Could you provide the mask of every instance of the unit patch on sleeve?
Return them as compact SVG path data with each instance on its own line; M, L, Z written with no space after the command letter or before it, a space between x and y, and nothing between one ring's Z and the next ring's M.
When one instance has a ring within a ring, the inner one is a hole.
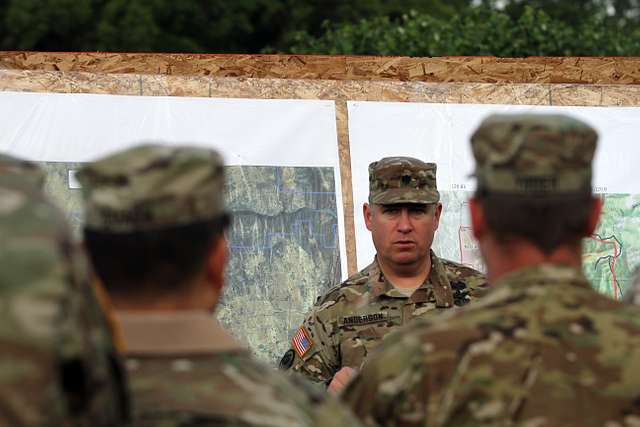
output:
M292 337L292 345L297 354L301 358L312 348L313 342L305 329L302 325Z

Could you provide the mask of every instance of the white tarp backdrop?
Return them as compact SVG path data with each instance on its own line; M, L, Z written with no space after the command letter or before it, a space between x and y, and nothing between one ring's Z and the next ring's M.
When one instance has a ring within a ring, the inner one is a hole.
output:
M473 170L473 161L468 139L484 117L492 113L541 112L565 113L584 120L596 128L600 137L595 163L594 188L597 193L640 194L640 171L637 166L640 159L640 146L637 141L640 134L640 108L604 107L564 107L497 105L366 102L348 102L350 143L354 197L354 213L358 268L362 268L371 262L375 253L369 232L365 228L361 205L368 200L368 164L385 156L411 156L438 164L437 178L444 204L443 218L434 246L441 255L458 262L462 261L474 265L473 260L465 260L465 240L469 237L465 230L468 226L465 201L469 192L476 187L470 175ZM619 213L621 219L626 213L630 222L624 226L630 229L640 225L640 210L635 198L625 200L625 213ZM631 262L640 263L640 238L628 236L626 250Z
M330 167L334 169L341 265L343 275L347 272L342 201L334 102L310 100L274 100L123 96L112 95L0 92L0 150L24 158L36 161L85 162L142 141L154 141L169 144L193 144L215 148L222 153L227 165Z
M32 160L47 162L84 162L141 141L160 141L168 144L185 143L209 146L221 151L228 165L328 167L333 169L337 210L337 236L339 243L342 277L347 273L343 210L334 101L269 100L123 96L109 95L0 92L0 150ZM605 210L599 231L587 245L585 263L589 263L596 287L617 297L623 287L624 273L640 261L640 171L637 167L640 151L636 141L640 131L640 108L604 107L571 107L366 102L349 102L349 124L354 200L354 212L358 269L370 263L374 253L369 232L365 229L361 210L368 193L367 165L385 156L400 155L413 156L438 163L438 184L445 208L434 246L439 255L482 268L469 228L466 201L475 184L470 177L473 165L468 138L483 118L493 112L563 112L585 120L596 128L601 136L595 163L594 187L596 192L606 194ZM297 232L318 233L302 221Z

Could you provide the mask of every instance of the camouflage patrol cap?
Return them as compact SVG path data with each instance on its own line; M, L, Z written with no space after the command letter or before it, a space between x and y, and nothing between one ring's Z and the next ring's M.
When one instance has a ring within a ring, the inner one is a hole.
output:
M370 185L369 204L394 204L405 203L426 204L437 203L440 198L436 183L436 163L426 163L418 159L407 157L386 157L369 165L369 181Z
M515 115L492 115L483 121L471 138L471 144L476 163L475 175L478 181L478 190L485 190L494 193L529 195L546 195L591 192L592 162L598 138L596 131L584 122L565 115L555 114L519 114Z
M226 214L223 197L224 174L222 158L216 151L199 147L144 144L122 151L87 165L78 172L77 177L82 186L82 191L85 202L85 227L115 233L158 229L215 219Z
M13 178L24 183L41 189L44 185L45 179L45 173L38 165L32 162L14 157L7 154L0 153L0 175L1 175L7 178Z

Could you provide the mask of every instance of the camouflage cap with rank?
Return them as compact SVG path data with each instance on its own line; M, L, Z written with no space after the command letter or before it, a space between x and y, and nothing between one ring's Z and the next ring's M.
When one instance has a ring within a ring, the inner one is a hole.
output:
M584 122L565 115L555 114L517 114L515 115L492 115L483 121L471 138L471 144L476 163L475 175L478 182L478 190L496 193L519 195L553 195L591 192L592 164L598 137L596 131Z
M77 179L81 183L85 206L85 227L114 233L152 230L212 220L226 215L223 196L224 176L223 160L217 152L210 149L187 146L170 146L147 144L127 149L87 165L78 172Z
M14 178L25 184L40 188L44 187L45 177L45 173L38 165L32 162L11 156L11 155L0 153L0 173L4 178L6 183L6 179Z
M436 163L426 163L418 159L407 157L386 157L369 165L369 181L370 185L369 204L397 204L404 203L427 204L437 203L440 199L436 183Z

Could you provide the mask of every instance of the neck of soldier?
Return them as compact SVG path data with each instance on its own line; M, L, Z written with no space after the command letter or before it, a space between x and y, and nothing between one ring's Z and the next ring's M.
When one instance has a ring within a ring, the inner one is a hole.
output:
M120 295L116 293L111 295L113 305L117 311L137 312L141 314L145 313L160 312L198 311L213 312L218 302L220 295L217 288L210 286L200 278L193 282L179 287L179 292L173 293L158 293L157 291L148 293L139 293L127 295ZM146 289L153 289L151 286Z
M385 261L382 257L378 257L378 264L385 278L395 286L405 288L412 288L420 285L425 282L430 273L432 262L429 252L426 257L422 258L415 262L406 264L401 264Z
M480 248L487 266L487 279L489 283L494 283L506 274L527 268L547 263L568 266L578 269L580 269L582 264L582 251L581 242L577 241L571 244L563 244L555 248L549 253L543 251L535 245L525 240L517 240L506 242L499 242L492 238L488 238L480 243Z

